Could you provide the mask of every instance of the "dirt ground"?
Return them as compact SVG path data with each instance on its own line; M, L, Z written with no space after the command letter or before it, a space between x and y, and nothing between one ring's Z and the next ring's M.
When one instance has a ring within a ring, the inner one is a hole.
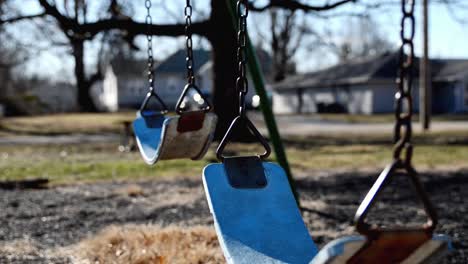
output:
M55 187L41 190L16 190L12 191L0 190L0 263L73 263L72 253L57 253L59 248L68 247L90 238L101 230L112 225L131 225L178 226L185 228L196 226L204 226L211 227L212 221L205 198L200 177L181 178L130 183L126 182L108 182ZM311 171L297 177L297 186L301 196L303 217L315 242L321 247L331 240L340 236L355 233L352 223L353 217L359 203L378 175L379 171L357 172L323 171ZM436 206L440 220L437 232L450 235L453 240L454 251L445 259L443 263L468 263L468 199L468 170L428 171L421 173L422 179ZM404 177L397 177L369 217L369 221L385 224L402 223L421 223L426 218L409 191L409 185Z

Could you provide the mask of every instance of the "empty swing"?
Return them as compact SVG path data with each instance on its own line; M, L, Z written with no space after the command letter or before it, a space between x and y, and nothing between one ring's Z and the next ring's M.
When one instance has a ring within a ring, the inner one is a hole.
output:
M217 120L217 116L209 110L213 109L210 103L204 95L195 84L193 49L191 27L192 6L188 0L184 11L186 23L185 29L187 57L186 55L187 82L179 98L175 108L176 116L167 116L167 108L163 101L158 95L155 90L154 84L152 36L149 30L147 34L148 46L148 72L149 90L141 106L133 123L136 140L141 154L146 163L151 165L160 160L187 158L195 160L203 157L212 141ZM186 110L183 106L185 98L192 89L200 95L205 106L198 110ZM149 28L152 23L152 19L150 14L151 0L145 0L145 6L147 10L146 22ZM154 98L161 106L163 110L153 110L149 109L151 97Z
M283 169L276 164L263 161L269 156L271 149L267 142L246 115L245 99L248 89L248 84L246 76L246 31L248 10L246 0L239 0L237 4L237 10L239 18L238 51L239 76L236 82L236 87L239 93L239 114L232 122L217 149L217 158L222 163L210 164L203 170L203 182L210 210L213 216L215 227L221 247L228 263L308 263L317 254L317 249L302 219L286 175ZM250 131L263 146L266 150L263 154L254 156L224 157L223 151L236 127L244 128Z
M392 163L385 168L363 200L355 214L356 229L362 236L349 236L332 241L322 249L314 259L313 264L352 263L379 263L383 264L398 263L436 263L451 247L450 237L443 235L433 235L434 230L437 224L437 216L432 204L419 179L418 174L411 163L413 148L411 141L412 131L412 89L414 57L414 50L413 41L415 30L414 8L415 0L401 0L401 8L403 15L401 22L401 37L400 58L397 85L395 114L396 118L395 131L395 144ZM419 227L409 227L401 226L384 228L367 223L365 219L374 203L381 192L393 177L408 177L411 182L428 218L427 222ZM409 33L405 30L410 26Z

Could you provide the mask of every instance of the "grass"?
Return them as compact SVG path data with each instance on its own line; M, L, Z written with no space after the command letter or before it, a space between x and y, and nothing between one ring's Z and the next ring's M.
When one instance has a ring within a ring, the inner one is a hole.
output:
M391 123L395 121L395 117L394 114L374 114L370 115L358 114L328 114L324 113L322 114L311 114L308 116L314 117L318 120L330 121L350 123ZM443 115L434 115L432 118L433 121L464 121L468 120L468 114L445 114ZM419 117L417 113L413 115L413 121L418 123Z
M0 119L0 136L8 136L20 134L35 135L58 135L76 133L90 134L105 133L118 133L122 130L121 122L134 120L135 112L130 110L130 112L108 113L84 113L62 114L48 115L29 117L12 117ZM333 121L349 123L389 123L394 122L394 115L390 114L362 115L352 114L315 114L311 115L306 115L305 118L313 117L313 119L329 121ZM446 115L434 116L433 120L437 121L462 120L468 120L468 115ZM414 120L417 120L417 115L415 115Z
M392 148L388 145L351 145L347 146L318 146L308 150L302 150L292 149L288 151L289 159L293 169L312 170L345 169L351 170L368 169L375 169L382 168L391 161L392 153ZM467 166L466 159L468 156L468 146L448 146L437 145L433 146L420 146L415 148L413 160L416 167L422 169L429 169L437 167L458 167Z
M350 123L386 123L393 122L395 118L393 114L376 114L372 115L354 114L314 114L317 118L319 120L330 121Z
M331 145L372 145L393 144L393 138L392 131L388 131L384 133L367 133L363 134L351 133L333 133L316 135L296 136L289 136L283 139L285 144L297 147L305 147ZM413 142L417 145L468 145L468 126L466 130L426 132L413 131Z
M100 144L48 145L26 146L0 146L0 180L14 180L30 178L48 178L55 184L107 180L122 180L194 175L199 175L206 164L216 161L213 146L204 159L199 161L175 160L158 162L157 166L147 166L142 160L138 152L126 153L118 153L116 144L110 143ZM364 135L334 134L313 136L291 137L285 140L286 149L293 172L305 170L379 168L386 165L391 159L391 137L390 132L386 134L368 134ZM120 130L119 122L133 119L134 112L126 113L100 114L64 114L34 117L6 118L0 120L0 135L13 136L19 134L51 134L116 132ZM466 166L465 161L468 156L468 127L466 131L450 131L426 133L415 133L414 141L417 146L415 150L415 163L418 168L433 168L437 166ZM234 144L230 150L234 153L257 153L261 151L256 145ZM390 115L364 117L369 118L382 118L382 120L394 118ZM340 117L340 115L322 115L326 117Z
M201 226L185 227L174 226L162 227L154 225L111 225L75 244L63 247L45 249L33 239L25 238L17 240L0 242L0 255L6 258L10 257L14 259L18 256L23 256L25 262L30 257L42 256L53 259L58 258L70 259L73 263L90 263L101 264L105 263L124 264L144 264L149 263L154 264L175 263L179 264L200 263L214 264L225 263L215 232L212 227Z
M135 112L121 112L117 113L88 113L62 114L26 117L13 117L0 119L0 135L17 134L48 135L55 135L75 133L93 134L100 133L118 133L121 129L120 122L133 120L135 116Z
M137 264L150 263L158 264L169 263L178 263L182 264L189 263L225 263L216 235L213 228L201 226L183 228L172 226L162 228L158 226L150 225L127 225L123 226L111 226L104 229L95 235L78 243L77 245L70 246L68 250L77 263L88 263L90 260L93 263Z
M197 169L201 170L206 161L196 161L188 162L185 160L176 160L161 162L156 166L146 166L137 152L129 153L121 153L117 151L117 147L113 144L74 144L76 145L60 146L56 145L44 146L25 146L20 148L12 146L4 146L0 147L0 169L2 172L0 176L0 180L13 180L29 178L47 178L53 182L59 184L63 183L108 180L133 179L139 179L150 177L185 175L192 175Z
M47 146L27 146L19 148L14 146L0 146L0 180L13 180L46 177L54 184L58 184L112 180L130 180L179 176L200 176L204 166L209 163L216 162L214 150L210 150L205 158L199 161L181 160L160 161L154 166L148 166L142 160L138 152L126 153L118 152L115 145L109 143L105 144L88 144L59 146L55 145ZM287 152L293 172L312 170L347 169L351 170L362 169L379 169L386 165L391 159L391 145L381 145L355 144L343 146L334 145L314 146L287 146ZM439 167L456 167L467 166L468 146L464 145L427 145L415 147L414 162L417 168L424 169ZM258 145L234 144L230 147L231 154L254 153L261 150Z

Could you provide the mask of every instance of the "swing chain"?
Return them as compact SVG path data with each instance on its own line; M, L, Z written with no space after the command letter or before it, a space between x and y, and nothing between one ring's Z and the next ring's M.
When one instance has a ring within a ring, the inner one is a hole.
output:
M226 133L222 139L216 151L217 159L223 162L225 161L223 154L223 152L236 126L243 126L249 130L263 146L265 150L264 153L257 155L258 158L262 160L268 158L271 153L271 148L265 138L261 134L252 122L251 122L246 114L246 106L245 97L248 91L248 83L246 74L247 52L247 42L248 40L247 29L248 4L247 0L238 0L236 6L239 25L237 36L238 45L237 54L237 58L239 70L239 75L236 81L236 89L239 93L239 115L234 118Z
M152 36L151 31L152 19L150 11L152 5L151 0L145 0L145 5L147 12L146 19L145 17L145 22L147 26L147 32L146 36L147 40L147 73L149 85L149 92L150 94L154 94L154 83L153 66L154 64L153 53Z
M397 82L397 91L395 95L395 115L396 119L394 135L395 145L393 154L394 160L380 175L361 203L355 215L356 228L361 233L372 239L376 239L384 232L403 234L403 232L423 232L425 237L433 232L437 224L437 214L422 184L419 179L418 174L412 166L411 162L413 151L413 147L411 142L412 130L411 124L412 112L412 88L414 65L414 48L413 41L415 33L415 19L414 14L415 0L401 0L401 10L402 14L400 35L401 39L401 44L399 52L399 60ZM411 180L415 192L422 203L425 211L428 217L428 221L420 228L414 228L394 227L394 228L374 226L365 222L366 217L379 195L391 180L391 177L403 171L407 177ZM404 159L400 158L404 150Z
M236 81L236 88L239 93L239 115L244 118L246 114L246 105L245 98L248 91L248 83L246 74L247 52L247 21L248 11L247 0L239 0L237 3L237 14L239 19L237 39L238 43L237 55L239 76Z
M401 45L399 51L399 67L397 81L397 91L395 95L395 116L396 118L394 138L395 146L393 155L394 159L400 160L402 151L405 150L405 164L410 165L412 157L412 151L413 147L411 142L412 132L412 126L411 122L412 116L412 90L414 67L414 45L413 41L415 33L415 19L414 14L415 0L401 0L401 7L403 15L401 21L401 31L400 29Z
M184 10L185 18L185 26L186 44L186 48L187 52L186 57L186 62L187 76L188 84L193 85L195 84L194 68L193 49L192 34L191 27L192 23L191 18L193 9L190 0L186 0L186 5Z

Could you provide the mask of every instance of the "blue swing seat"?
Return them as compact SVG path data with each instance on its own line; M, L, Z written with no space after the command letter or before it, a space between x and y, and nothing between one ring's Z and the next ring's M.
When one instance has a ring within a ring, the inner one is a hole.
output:
M356 235L354 236L348 236L337 239L330 242L323 248L320 251L310 264L342 264L346 263L365 245L367 240L364 236ZM452 250L452 246L450 237L443 235L434 235L431 239L427 241L411 253L404 261L399 263L406 264L429 263L439 263L440 259L448 252ZM393 252L389 251L388 253L390 256Z
M210 113L204 113L203 119L189 120L190 117L183 120L181 116L165 116L159 112L149 111L145 111L143 115L138 111L137 116L133 123L134 132L140 152L145 162L150 165L154 164L159 160L163 160L183 158L189 158L194 160L202 158L205 154L213 138L217 120L216 114ZM190 123L191 126L195 123L196 129L190 129L183 131L179 130L181 122Z
M228 263L254 263L258 264L269 263L309 263L318 252L317 248L309 234L307 228L302 219L284 171L280 166L267 162L261 162L267 182L265 187L261 188L249 189L234 188L230 183L226 174L224 164L210 164L203 170L203 182L210 210L213 215L215 228L223 251Z

